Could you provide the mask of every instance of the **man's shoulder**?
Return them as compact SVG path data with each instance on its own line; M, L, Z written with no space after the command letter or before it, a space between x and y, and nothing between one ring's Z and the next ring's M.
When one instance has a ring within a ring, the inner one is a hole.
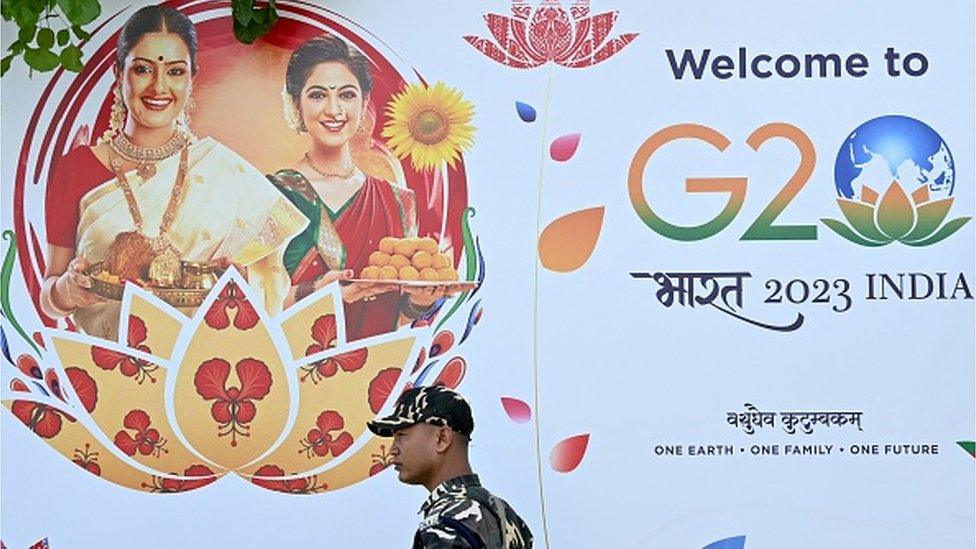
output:
M431 508L419 531L425 542L434 543L456 543L456 545L424 545L424 547L485 547L489 548L506 547L517 549L530 548L532 541L531 533L523 521L504 500L495 496L480 485L469 485L460 490L454 491L439 501L436 508ZM483 545L472 544L468 539L475 536ZM503 538L506 545L501 545Z

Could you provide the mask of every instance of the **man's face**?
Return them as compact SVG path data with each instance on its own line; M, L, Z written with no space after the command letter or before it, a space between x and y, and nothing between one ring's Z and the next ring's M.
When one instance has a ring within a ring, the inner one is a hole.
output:
M424 423L420 423L394 431L391 451L394 466L398 473L399 481L409 484L422 484L426 486L436 473L436 469L442 455L437 452L439 433L442 428Z

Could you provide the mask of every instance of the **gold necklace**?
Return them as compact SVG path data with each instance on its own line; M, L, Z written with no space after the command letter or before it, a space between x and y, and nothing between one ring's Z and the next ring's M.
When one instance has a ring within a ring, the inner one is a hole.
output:
M305 159L311 169L322 177L334 179L349 179L355 174L356 168L355 163L345 172L335 173L326 172L315 166L307 151L305 154Z
M183 199L186 176L188 169L188 147L183 146L181 153L176 180L170 194L170 198L162 217L158 236L151 238L144 235L144 221L139 207L125 173L121 167L121 159L110 153L110 163L116 176L116 183L122 191L136 230L119 233L110 248L122 248L122 241L139 241L137 245L127 245L131 249L140 249L139 254L147 247L151 250L151 259L146 267L148 279L156 286L172 287L178 283L181 275L180 255L168 237L167 233L175 218ZM124 265L129 261L129 257L117 257L118 251L113 251L113 264Z
M156 162L169 158L185 147L190 138L184 133L177 131L165 144L155 147L143 147L135 144L121 131L109 142L111 150L126 160L137 163L137 174L145 180L152 178L156 172Z

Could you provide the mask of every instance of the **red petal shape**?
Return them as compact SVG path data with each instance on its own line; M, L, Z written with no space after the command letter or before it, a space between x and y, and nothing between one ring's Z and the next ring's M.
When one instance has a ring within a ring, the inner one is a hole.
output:
M329 348L334 344L337 337L337 328L335 315L330 314L321 316L315 320L311 329L311 338L318 343L322 349ZM306 352L306 356L311 353Z
M42 379L42 372L36 360L32 355L22 354L16 358L16 364L19 370L26 375L36 379Z
M256 310L250 302L242 296L237 300L237 312L234 321L234 326L238 329L243 331L255 327L259 321L259 316Z
M379 372L376 376L370 383L368 393L368 399L370 408L374 414L378 413L389 397L401 373L401 369L397 368L389 368Z
M88 412L92 412L96 406L98 398L98 391L96 383L92 377L83 369L76 367L68 367L66 371L67 378L74 389L79 399L84 407Z
M34 432L43 438L52 438L60 432L62 425L62 420L60 414L53 409L45 406L39 418L34 426Z
M222 424L229 423L232 419L228 402L224 400L218 400L211 406L211 414L214 420Z
M340 414L332 410L324 411L318 416L316 424L319 429L322 433L328 433L329 431L342 429L344 425L344 420Z
M586 452L590 435L588 434L582 434L565 439L557 444L552 450L550 458L550 462L553 469L558 472L567 473L576 469L581 462Z
M348 372L356 371L364 366L368 357L368 348L362 348L337 355L328 360L334 361L343 371Z
M256 407L254 403L249 400L243 400L239 405L236 418L239 423L244 424L251 422L256 415Z
M129 347L136 348L147 338L147 328L144 321L136 315L130 315L129 318L128 325L127 342Z
M337 457L348 449L353 444L353 437L347 432L342 432L335 440L330 447L331 452L334 457Z
M42 336L40 332L36 331L32 333L32 338L37 345L42 349L46 349L45 344Z
M550 155L553 160L561 162L567 161L576 153L581 137L580 133L575 133L563 136L556 139L550 144Z
M119 362L127 358L123 354L100 347L94 345L91 349L91 356L94 363L101 368L107 370L111 370L117 367Z
M417 373L423 365L426 359L426 349L422 347L418 356L412 371L411 370L411 375Z
M123 422L124 427L130 429L134 429L142 433L148 429L151 423L149 415L144 410L135 409L127 413Z
M445 329L436 335L430 347L430 358L442 355L453 346L455 339L453 333Z
M11 391L22 392L30 392L30 390L26 383L20 379L12 379L10 385Z
M273 381L269 368L262 361L251 358L244 358L236 364L235 370L241 382L240 399L261 399L269 393Z
M126 376L131 377L135 376L139 371L139 366L135 359L125 356L119 363L121 373Z
M224 360L219 358L215 358L206 361L199 367L194 377L194 384L197 392L206 400L215 399L217 398L226 400L229 398L226 393L226 384L230 371L230 364Z
M60 386L60 382L56 371L52 368L48 368L44 377L45 382L48 388L54 396L63 401L65 400Z
M11 412L25 425L29 426L31 421L31 417L35 408L40 405L32 401L14 400L11 406Z
M124 431L118 431L114 438L114 444L127 455L132 456L136 453L139 441L133 438L127 433Z
M501 397L501 403L507 415L516 423L525 423L530 421L532 414L531 407L525 402L519 399L508 397Z
M464 359L460 357L453 357L440 373L432 385L441 385L451 389L456 389L460 384L466 372L466 363Z
M222 300L218 299L213 304L210 309L206 314L204 318L206 324L213 329L221 330L226 328L229 326L230 322L227 312L227 306Z

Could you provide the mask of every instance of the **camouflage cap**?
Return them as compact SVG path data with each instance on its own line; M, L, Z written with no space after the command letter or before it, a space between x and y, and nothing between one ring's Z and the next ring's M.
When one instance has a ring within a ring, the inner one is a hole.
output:
M470 406L467 401L456 392L441 386L426 386L412 388L404 392L397 400L394 411L391 415L367 423L368 428L377 435L383 437L391 437L396 430L420 423L425 423L440 426L446 426L469 438L475 427Z

